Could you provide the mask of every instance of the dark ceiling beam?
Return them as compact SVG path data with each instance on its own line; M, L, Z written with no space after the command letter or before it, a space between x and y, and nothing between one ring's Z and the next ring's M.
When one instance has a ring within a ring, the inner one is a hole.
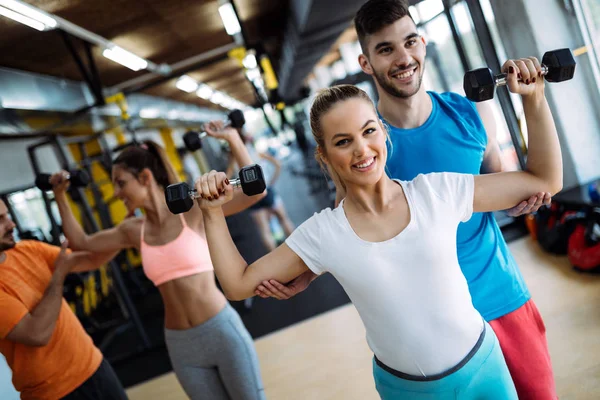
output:
M172 71L169 75L165 76L153 73L146 74L118 84L111 87L107 90L111 95L119 92L129 93L138 92L154 86L194 70L227 58L227 53L232 49L238 46L234 43L229 44L213 49L170 65Z
M170 74L166 76L161 77L151 82L137 86L134 86L122 91L125 95L143 91L156 86L164 83L172 79L177 78L191 71L206 67L214 63L227 59L228 57L227 52L212 59L198 62L176 72Z

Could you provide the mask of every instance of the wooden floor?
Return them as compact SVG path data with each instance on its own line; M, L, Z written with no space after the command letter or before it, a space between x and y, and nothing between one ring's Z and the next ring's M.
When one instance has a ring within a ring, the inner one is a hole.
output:
M257 340L256 343L267 399L303 400L307 399L344 400L378 399L371 376L371 363L372 355L365 342L365 331L354 307L348 305ZM573 271L565 258L552 256L545 253L528 237L511 243L510 247L524 275L534 299L545 320L549 345L554 367L558 393L561 400L577 400L600 399L600 275L586 275ZM170 400L187 399L172 373L129 389L128 394L131 400L153 399Z

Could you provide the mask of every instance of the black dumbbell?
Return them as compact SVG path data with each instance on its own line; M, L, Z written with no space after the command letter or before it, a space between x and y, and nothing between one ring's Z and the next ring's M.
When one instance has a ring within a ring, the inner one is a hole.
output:
M184 134L183 138L186 148L190 151L194 151L198 150L202 148L202 144L201 140L208 134L205 132L188 131L188 132ZM226 121L227 125L236 128L242 128L245 124L245 118L243 113L240 109L235 109L228 114L228 120Z
M481 68L469 71L464 75L463 87L467 98L473 101L478 102L489 100L493 98L495 88L507 84L507 75L503 73L494 76L492 72L489 68ZM541 66L541 72L548 82L560 82L572 79L574 75L576 64L574 57L570 50L566 48L550 51L545 53L542 59Z
M84 170L70 170L67 177L70 181L72 186L77 187L86 187L90 182L90 177L88 173ZM44 191L49 191L53 188L50 182L51 174L39 174L36 178L35 182L35 186Z
M173 214L177 214L189 211L192 207L196 198L198 198L196 190L191 188L186 182L169 185L165 190L165 198L169 209ZM239 179L231 180L230 183L233 187L241 187L244 193L249 196L260 194L266 189L265 179L261 168L258 164L243 167L239 172Z

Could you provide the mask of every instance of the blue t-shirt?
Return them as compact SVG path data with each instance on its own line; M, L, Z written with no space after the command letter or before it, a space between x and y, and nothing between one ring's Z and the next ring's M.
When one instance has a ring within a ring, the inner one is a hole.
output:
M403 180L412 180L420 173L443 172L451 172L479 174L487 142L486 132L478 113L473 103L464 97L454 93L442 93L428 92L432 100L433 108L430 116L422 126L414 129L401 129L388 125L392 146L388 152L387 171L391 178ZM529 300L530 294L522 276L510 252L499 227L492 213L475 213L469 221L460 224L457 233L457 246L459 262L468 283L474 306L488 322L516 310Z

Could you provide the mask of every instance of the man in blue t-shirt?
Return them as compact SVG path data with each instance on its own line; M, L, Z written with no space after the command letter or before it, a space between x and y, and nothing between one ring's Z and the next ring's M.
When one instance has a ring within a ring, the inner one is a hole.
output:
M456 172L473 174L498 172L502 170L501 154L496 138L494 117L488 104L472 102L459 94L427 92L421 84L425 65L426 45L408 11L408 2L401 0L370 0L357 12L355 25L363 53L358 57L362 70L373 77L379 97L378 112L388 127L391 143L387 166L390 177L410 181L420 173L441 172ZM555 386L542 317L531 299L525 283L492 213L477 213L467 222L460 225L457 234L457 246L460 265L468 282L474 306L490 324L497 335L520 399L556 399ZM307 273L286 286L275 281L265 282L257 288L257 295L264 297L288 298L304 290L315 276ZM550 195L541 193L509 211L514 216L535 211L543 204L550 204ZM345 196L338 184L337 201Z

